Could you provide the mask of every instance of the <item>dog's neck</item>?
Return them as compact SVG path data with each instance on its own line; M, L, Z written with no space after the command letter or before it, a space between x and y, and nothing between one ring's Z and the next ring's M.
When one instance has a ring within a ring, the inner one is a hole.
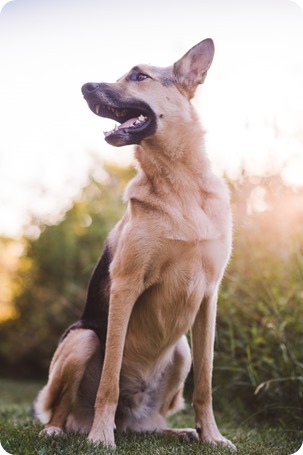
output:
M192 176L200 176L199 182L202 182L211 172L211 165L204 148L204 131L198 122L193 129L193 123L188 129L184 128L181 130L177 127L171 134L170 142L165 139L157 136L146 139L136 150L135 155L143 172L150 181L156 186L178 193L183 191L189 187L194 191L193 184L197 179Z
M227 186L212 172L210 162L204 150L204 133L199 123L194 123L190 128L182 127L183 136L178 134L180 130L176 126L175 131L170 131L170 141L163 141L160 134L145 140L136 148L136 157L140 165L141 169L135 178L130 181L124 194L124 201L130 203L131 210L135 211L139 207L151 210L159 210L166 214L170 221L162 234L169 239L187 241L194 241L218 238L221 233L211 219L225 216L229 201L229 194ZM170 148L165 144L170 143Z

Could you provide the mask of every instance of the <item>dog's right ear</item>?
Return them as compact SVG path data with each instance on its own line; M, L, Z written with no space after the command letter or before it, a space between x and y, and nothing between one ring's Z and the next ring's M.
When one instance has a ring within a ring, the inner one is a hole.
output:
M209 38L204 40L192 48L179 60L173 65L173 68L176 84L180 86L188 94L191 99L193 95L198 84L202 84L206 78L207 72L212 62L214 54L214 45L213 40Z

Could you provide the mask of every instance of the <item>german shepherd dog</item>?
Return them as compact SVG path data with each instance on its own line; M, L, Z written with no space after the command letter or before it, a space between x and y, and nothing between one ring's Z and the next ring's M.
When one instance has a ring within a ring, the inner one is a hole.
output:
M105 134L105 141L114 146L137 144L135 155L140 167L138 174L128 185L125 194L127 205L126 213L109 234L103 254L93 273L88 290L86 305L81 319L69 328L62 337L51 363L48 382L39 394L34 406L37 417L46 425L43 432L50 435L65 432L88 433L90 441L115 447L115 431L147 432L152 431L166 432L192 439L233 448L233 444L221 435L216 424L212 407L212 369L218 288L231 252L232 224L228 189L224 183L214 175L204 149L204 133L191 102L198 84L203 83L214 56L213 40L206 39L195 46L173 65L165 68L143 65L135 66L115 83L87 83L81 88L84 97L94 114L115 120L121 124ZM166 429L166 416L182 408L184 383L191 367L192 357L194 376L193 404L196 418L196 429ZM185 334L191 329L192 355Z

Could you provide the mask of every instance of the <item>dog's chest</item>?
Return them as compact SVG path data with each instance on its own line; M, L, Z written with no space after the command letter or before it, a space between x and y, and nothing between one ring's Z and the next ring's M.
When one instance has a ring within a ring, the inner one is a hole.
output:
M131 344L140 340L140 350L145 347L150 355L158 355L160 350L166 348L177 341L181 336L189 330L192 325L204 295L207 290L209 277L207 269L203 261L203 252L205 248L199 242L167 241L160 250L156 252L150 268L146 273L145 280L146 289L137 301L134 307L129 326L128 338Z
M159 294L165 296L169 301L171 296L177 294L177 296L184 295L189 301L196 293L202 299L207 288L220 280L229 256L230 245L225 239L202 241L163 240L152 256L149 262L149 267L145 273L145 287L149 296L149 290L155 286L158 290Z

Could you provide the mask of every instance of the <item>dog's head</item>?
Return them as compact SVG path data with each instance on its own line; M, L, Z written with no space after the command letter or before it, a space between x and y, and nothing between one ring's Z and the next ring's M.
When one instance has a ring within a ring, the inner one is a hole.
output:
M193 96L198 85L203 83L214 56L214 45L212 39L206 39L189 50L183 57L170 67L162 68L145 65L135 66L115 83L87 83L83 85L82 90L83 95L92 111L99 116L112 119L121 124L105 134L105 140L110 144L116 146L139 144L145 139L158 133L161 129L177 127L180 121L191 121L190 117L189 102Z

